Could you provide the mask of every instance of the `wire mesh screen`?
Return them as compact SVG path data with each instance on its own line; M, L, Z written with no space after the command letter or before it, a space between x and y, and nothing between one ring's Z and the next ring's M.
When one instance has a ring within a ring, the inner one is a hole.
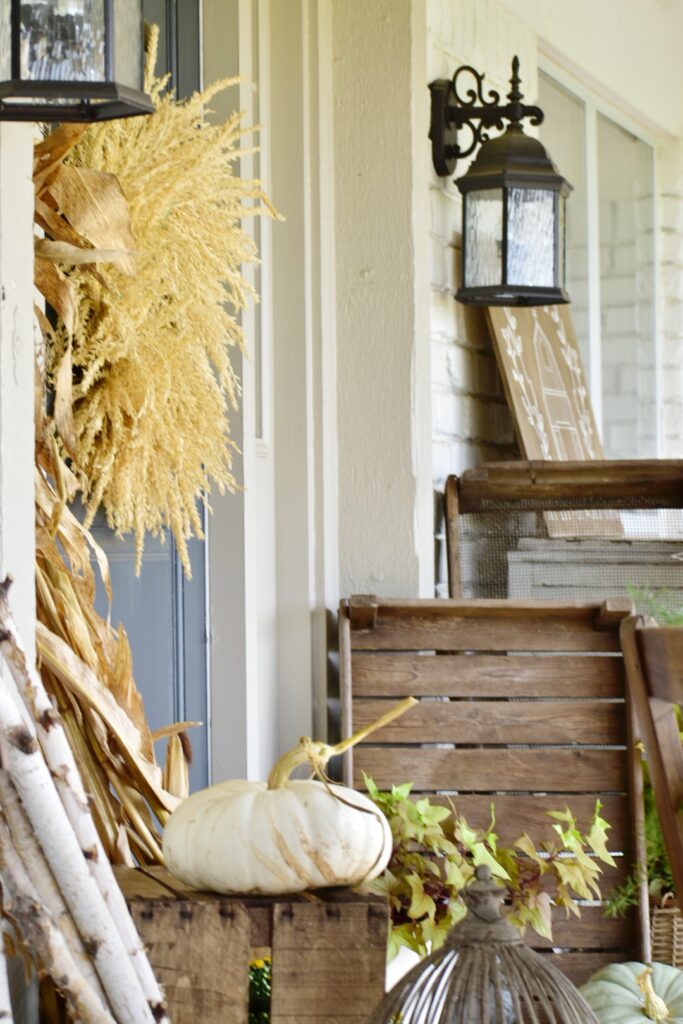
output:
M611 500L608 510L584 497L574 503L563 498L562 507L548 512L548 501L493 499L482 502L482 511L458 516L460 575L463 598L501 598L574 601L632 597L639 611L653 613L653 601L665 616L683 609L683 509L658 507L657 500L638 499L643 507L631 508L628 501Z

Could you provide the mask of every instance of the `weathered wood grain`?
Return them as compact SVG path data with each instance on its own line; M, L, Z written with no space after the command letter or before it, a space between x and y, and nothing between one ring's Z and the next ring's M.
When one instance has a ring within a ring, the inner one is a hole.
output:
M491 747L471 749L409 748L376 748L360 746L355 749L354 766L354 783L358 788L363 785L362 771L368 773L380 788L389 788L396 782L412 781L415 791L445 790L487 793L498 792L582 792L587 793L626 792L628 785L626 752L614 749L598 750L577 747L573 749L528 749Z
M552 964L556 967L577 986L584 984L596 971L610 963L619 963L632 958L622 951L572 952L552 953L548 952L543 955L552 956Z
M245 908L233 904L221 911L220 905L212 902L191 902L182 900L150 901L135 898L130 901L132 915L144 943L157 976L165 992L172 1024L195 1024L199 1019L205 1024L246 1024L248 1009L248 964L251 946L249 917Z
M413 706L407 714L371 735L373 744L413 744L437 742L503 744L512 742L527 744L562 744L580 742L584 744L624 744L627 738L622 703L567 701L529 701L427 700ZM355 700L352 705L353 713L352 732L373 722L395 702L384 700Z
M613 631L595 631L593 616L558 614L554 617L534 611L527 611L526 616L497 614L476 619L469 615L447 615L438 609L430 609L419 615L410 615L410 608L402 618L383 613L387 610L382 606L375 628L358 631L352 630L351 641L354 650L429 650L455 652L460 651L559 651L614 652L618 650L618 635Z
M618 951L623 950L630 953L636 944L638 925L635 908L630 908L626 917L617 919L605 917L603 906L582 906L580 918L571 915L568 919L561 910L555 909L553 913L552 928L552 940L545 939L527 927L524 941L533 948L540 950L556 948L574 948L578 950L589 951L607 950Z
M442 655L354 653L348 666L353 677L353 697L377 696L400 697L407 695L491 698L500 697L591 697L604 699L623 697L625 684L622 658L612 656L540 655ZM347 680L345 693L351 684Z
M276 904L273 913L273 962L271 1024L298 1024L307 1020L313 1024L365 1024L371 1009L383 996L388 926L388 910L371 904L362 906L340 902L333 905L311 904Z
M542 501L547 509L563 509L568 500L574 503L583 498L590 499L591 507L598 507L596 503L605 502L604 507L614 507L615 501L622 507L652 507L653 501L660 507L683 508L683 460L657 460L540 461L513 461L487 464L464 472L458 479L458 499L461 513L484 512L491 502L508 501L517 503Z

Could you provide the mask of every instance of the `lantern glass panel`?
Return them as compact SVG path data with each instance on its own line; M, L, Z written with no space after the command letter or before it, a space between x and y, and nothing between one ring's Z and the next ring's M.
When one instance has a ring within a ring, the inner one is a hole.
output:
M507 272L507 283L511 285L535 287L553 287L555 283L555 192L545 189L511 188L508 194L507 229L508 239Z
M101 82L105 80L105 33L104 0L30 0L21 3L21 39L20 56L21 78L25 80L41 80Z
M499 188L467 192L464 199L465 244L463 278L464 287L485 287L500 284L502 280L503 199L503 190Z
M115 48L115 80L122 85L138 90L142 89L143 65L143 47L144 35L142 17L142 0L114 0Z

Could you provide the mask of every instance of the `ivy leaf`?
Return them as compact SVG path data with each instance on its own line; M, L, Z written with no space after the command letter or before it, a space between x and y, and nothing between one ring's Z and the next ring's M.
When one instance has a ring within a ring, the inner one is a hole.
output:
M510 876L506 870L495 858L487 848L483 842L478 842L473 845L472 852L475 867L481 865L488 865L491 871L492 875L502 879L509 880Z
M601 805L599 800L598 800L589 832L587 836L587 843L601 860L611 866L616 866L614 860L607 849L607 832L610 827L607 821L600 816Z
M407 800L409 796L413 784L410 782L397 786L392 786L391 795L397 800Z
M431 897L424 890L423 880L417 874L409 874L406 879L412 894L410 905L407 912L409 917L415 920L426 916L433 921L436 911L436 905Z

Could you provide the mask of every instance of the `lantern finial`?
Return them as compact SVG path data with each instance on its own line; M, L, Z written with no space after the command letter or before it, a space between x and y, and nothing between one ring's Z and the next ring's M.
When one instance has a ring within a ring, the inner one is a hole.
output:
M537 1024L541 1020L548 1024L598 1024L596 1017L577 989L551 962L552 957L536 953L523 943L520 933L501 916L501 902L505 892L495 881L488 866L482 864L476 868L475 879L461 892L468 911L465 918L453 928L443 947L424 959L389 992L371 1017L369 1024L476 1024Z

